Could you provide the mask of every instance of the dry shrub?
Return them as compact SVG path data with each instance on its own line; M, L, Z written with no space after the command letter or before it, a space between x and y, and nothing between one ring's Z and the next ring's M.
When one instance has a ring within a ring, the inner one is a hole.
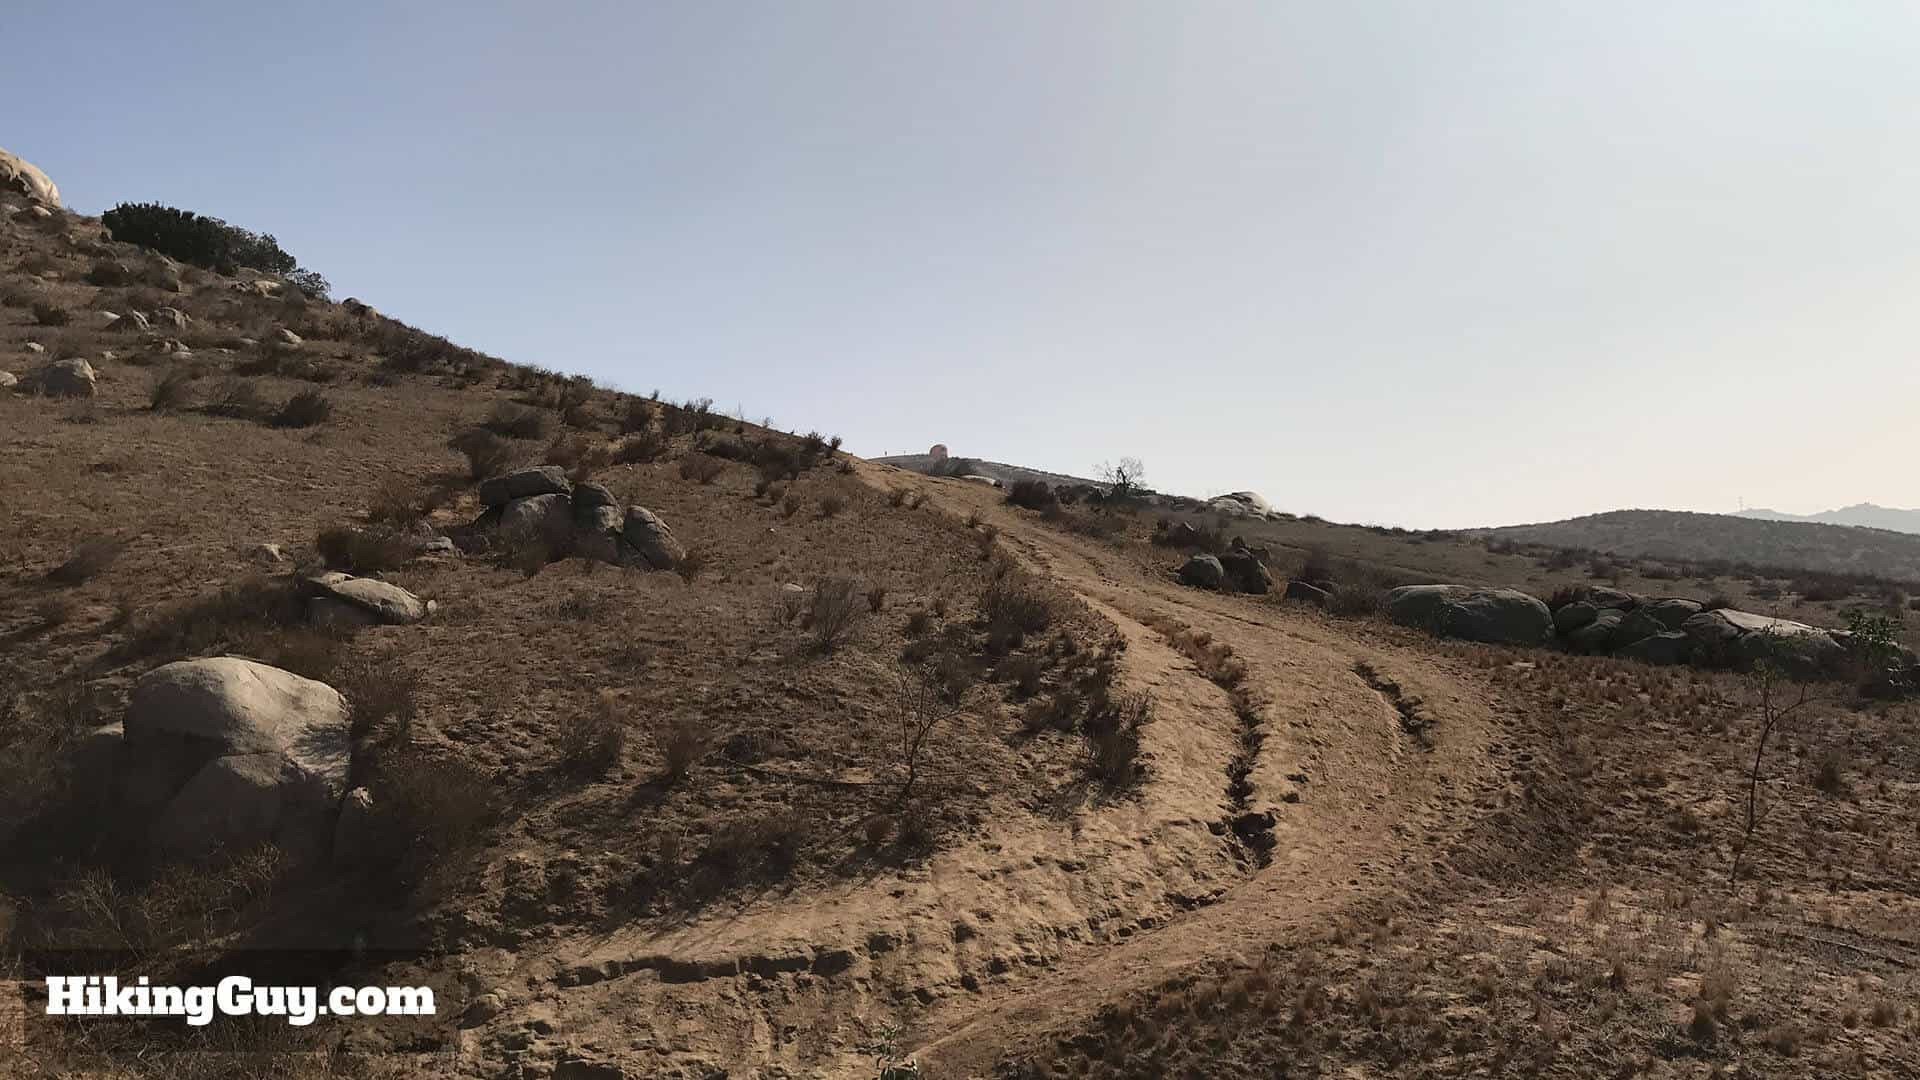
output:
M1045 511L1058 505L1058 501L1051 487L1043 481L1028 479L1014 481L1008 490L1005 500L1010 504L1038 511Z
M38 624L43 627L51 628L63 625L70 621L78 609L72 598L58 594L51 594L41 598L35 602L33 608Z
M149 409L156 412L169 412L187 407L189 403L191 386L197 375L189 366L175 366L154 380L149 391L148 401Z
M923 636L930 630L932 619L930 613L925 609L915 609L910 613L903 629L904 634L910 638L917 638Z
M368 520L377 525L405 526L420 520L431 510L438 500L428 494L416 490L409 478L390 474L381 481L368 508Z
M867 591L866 596L870 612L879 613L883 608L887 590L884 586L874 586Z
M421 543L415 536L381 525L362 527L339 525L322 529L316 536L315 548L328 567L357 574L363 574L399 568L420 554Z
M496 406L480 426L506 438L529 440L539 439L545 436L547 421L546 414L538 410L501 403Z
M117 538L102 537L83 541L66 560L47 574L50 581L63 585L74 586L83 584L107 569L124 551L125 543Z
M636 431L618 444L613 456L615 462L621 464L650 463L659 459L668 449L668 440L660 431L650 428L644 428Z
M344 660L345 642L338 636L314 629L291 627L263 632L240 643L234 651L264 663L308 678L331 683Z
M693 767L706 753L709 743L709 736L706 724L694 716L681 716L668 721L658 738L664 765L664 778L669 783L676 783L685 778Z
M549 463L562 467L573 482L580 483L587 481L597 472L612 462L612 453L603 441L576 432L560 435L549 445L545 459Z
M352 731L356 737L372 735L403 745L407 742L419 712L419 679L413 672L389 659L363 657L341 662L328 680L350 703Z
M906 501L909 492L903 488L893 487L888 489L887 498L889 507L901 507Z
M708 560L705 550L695 546L686 547L683 555L674 566L675 573L686 583L692 583L706 568Z
M62 327L70 324L72 315L58 305L45 301L35 301L32 306L34 320L37 325L49 327Z
M1110 790L1119 790L1133 783L1140 771L1141 728L1152 719L1152 699L1144 693L1120 695L1110 699L1105 707L1089 714L1085 724L1086 743L1082 762L1088 774Z
M258 419L267 414L267 406L258 389L250 382L241 378L228 378L217 387L213 396L203 407L203 411L216 416L241 419Z
M300 623L303 612L302 600L289 581L253 577L226 586L209 594L165 608L150 618L135 621L130 640L115 652L132 657L207 655L222 646L232 646L267 630Z
M814 586L808 611L808 623L818 648L824 652L830 652L842 642L850 631L858 614L857 599L857 585L851 578L835 576L819 580Z
M679 468L679 477L705 485L710 484L724 471L726 464L723 459L706 454L694 453L682 459Z
M316 426L330 419L334 410L334 403L323 392L313 389L307 389L294 394L269 419L272 426L284 428L306 428Z
M1011 571L997 577L983 590L978 606L986 627L990 648L998 652L1018 647L1026 635L1043 632L1052 624L1054 613L1051 599L1033 579L1021 572Z
M847 505L846 499L842 495L829 493L820 497L818 501L818 510L821 518L831 518L841 512Z
M627 728L623 707L614 693L603 691L594 709L568 712L562 716L558 740L562 766L566 772L579 777L595 777L603 775L617 763L625 745Z
M796 514L801 505L801 500L797 494L789 492L780 500L780 507L783 517L791 518Z
M499 802L491 777L464 757L438 755L407 746L385 759L372 785L374 827L368 831L379 841L379 849L371 853L370 864L379 870L378 879L404 889L418 888L435 870L451 873L482 840L485 826L498 814Z
M483 427L474 427L454 435L447 443L448 447L460 453L466 458L469 476L476 481L507 471L513 463L515 454L511 444L499 435Z
M643 399L635 398L627 398L619 418L620 431L624 434L636 434L650 432L654 427L656 409L653 404Z
M599 416L586 402L566 405L562 412L562 423L568 427L581 430L597 429L599 424Z

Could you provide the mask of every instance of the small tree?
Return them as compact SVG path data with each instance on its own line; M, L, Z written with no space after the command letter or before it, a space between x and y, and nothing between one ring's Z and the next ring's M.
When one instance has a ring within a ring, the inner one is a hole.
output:
M1099 468L1100 476L1110 486L1107 496L1108 502L1125 502L1137 493L1145 474L1145 467L1139 459L1134 457L1121 457L1117 461L1104 463Z
M1864 689L1871 681L1898 667L1901 659L1900 626L1897 616L1874 613L1865 609L1856 609L1847 613L1849 651L1856 681Z
M1742 834L1736 845L1729 881L1737 883L1746 851L1758 824L1760 811L1759 792L1767 747L1773 733L1803 708L1809 701L1811 685L1804 681L1795 682L1790 689L1786 671L1780 660L1783 647L1775 630L1758 631L1763 635L1762 658L1755 663L1748 676L1760 725L1751 768L1748 775L1745 819Z
M925 749L933 733L963 710L972 688L967 682L943 678L937 667L930 664L913 669L902 679L897 708L897 751L905 774L895 802L906 803L917 781Z

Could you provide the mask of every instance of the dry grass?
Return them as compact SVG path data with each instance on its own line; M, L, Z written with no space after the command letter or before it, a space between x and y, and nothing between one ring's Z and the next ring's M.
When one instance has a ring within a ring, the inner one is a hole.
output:
M610 691L602 691L597 708L570 712L562 717L558 741L562 769L575 776L596 777L604 774L618 762L626 743L628 724L624 708L618 696Z
M83 542L59 565L48 574L49 581L68 586L82 585L98 576L112 565L125 550L125 542L113 537L97 537Z

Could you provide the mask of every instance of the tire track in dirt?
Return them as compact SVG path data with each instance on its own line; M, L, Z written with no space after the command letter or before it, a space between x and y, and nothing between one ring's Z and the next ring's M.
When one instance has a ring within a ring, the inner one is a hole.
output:
M1020 986L988 986L972 999L936 1003L911 1032L921 1059L942 1076L988 1076L1006 1051L1038 1043L1093 1016L1101 1004L1142 987L1239 961L1272 945L1309 939L1342 914L1403 892L1414 868L1430 866L1473 821L1474 793L1489 783L1487 747L1497 726L1483 680L1444 661L1271 602L1186 589L1143 570L1110 547L1047 528L1005 507L997 492L932 481L922 487L941 506L994 525L1002 547L1133 633L1175 622L1225 645L1245 666L1239 697L1257 705L1241 718L1242 745L1226 771L1224 808L1272 815L1274 839L1268 861L1214 902L1110 947L1089 951ZM1437 718L1430 747L1410 747L1405 718L1391 697L1357 674L1361 663L1376 672L1387 669ZM1181 724L1179 715L1164 715L1156 723Z

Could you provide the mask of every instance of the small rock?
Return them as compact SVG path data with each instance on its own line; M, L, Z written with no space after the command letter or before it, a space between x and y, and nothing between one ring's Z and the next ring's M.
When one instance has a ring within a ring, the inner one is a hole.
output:
M25 348L28 353L40 354L46 351L44 345L38 342L27 342Z

